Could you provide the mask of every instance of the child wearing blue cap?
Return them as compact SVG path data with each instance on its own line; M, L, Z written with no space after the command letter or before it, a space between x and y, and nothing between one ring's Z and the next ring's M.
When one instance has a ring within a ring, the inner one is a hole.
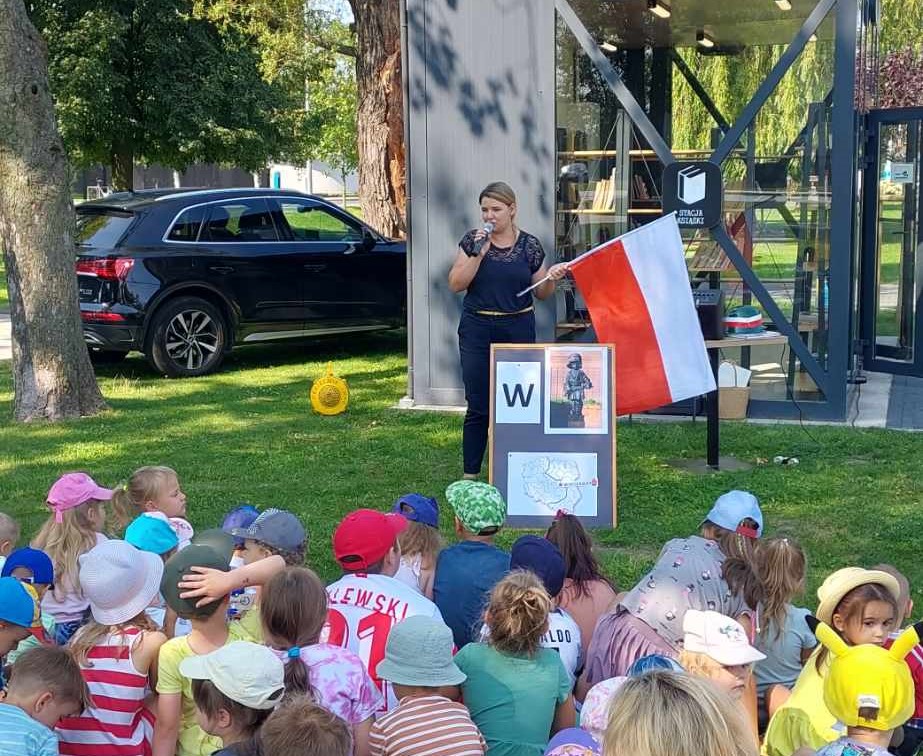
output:
M741 623L752 642L754 623L751 619L762 596L762 587L755 570L755 545L763 530L763 517L756 497L749 492L734 490L719 496L701 524L699 534L671 540L665 544L653 568L599 620L588 648L585 673L577 687L578 700L595 683L608 678L625 675L630 665L639 657L650 654L677 656L682 647L684 612L688 609L717 612Z
M26 547L15 550L11 553L0 571L0 577L12 577L31 586L40 602L47 591L53 584L54 580L53 564L49 556L41 550ZM42 610L40 616L41 626L9 652L6 659L6 664L12 664L26 651L42 644L42 641L54 637L55 621L53 615ZM39 636L45 635L44 640Z
M33 588L12 577L0 577L0 660L33 632L33 627L39 615L39 600ZM2 676L0 676L0 684L2 684Z
M438 527L438 504L435 499L416 493L402 495L393 505L392 512L402 515L408 522L408 526L398 537L401 553L400 567L394 577L432 600L436 560L443 544Z

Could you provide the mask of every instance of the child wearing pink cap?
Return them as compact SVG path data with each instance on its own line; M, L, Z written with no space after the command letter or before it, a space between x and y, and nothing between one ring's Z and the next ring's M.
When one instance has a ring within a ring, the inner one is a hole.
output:
M56 619L55 642L64 645L88 618L89 602L83 595L78 574L78 558L107 539L101 532L105 524L105 502L111 500L114 491L100 486L86 473L67 473L59 478L51 488L46 499L51 514L33 541L32 546L45 552L53 562L55 579L53 588L46 593L42 600L42 609Z

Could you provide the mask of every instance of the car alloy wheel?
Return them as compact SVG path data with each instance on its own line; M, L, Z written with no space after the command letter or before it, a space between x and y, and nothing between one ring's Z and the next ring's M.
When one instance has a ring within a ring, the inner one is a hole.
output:
M191 371L198 371L216 353L220 345L220 326L206 313L201 310L185 310L176 314L168 324L165 336L165 344L167 355L177 364Z

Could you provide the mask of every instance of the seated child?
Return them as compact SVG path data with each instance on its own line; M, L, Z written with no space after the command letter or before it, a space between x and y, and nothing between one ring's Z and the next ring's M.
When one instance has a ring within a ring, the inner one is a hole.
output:
M42 608L55 618L55 642L63 646L89 617L89 603L82 593L78 573L78 557L107 539L102 533L106 520L105 503L111 499L114 492L97 484L90 476L84 473L68 473L60 477L50 489L46 501L52 513L41 528L31 544L35 548L42 550L51 558L54 568L55 583L42 599Z
M679 657L679 663L689 674L709 679L738 702L742 697L754 663L765 659L765 655L751 646L743 628L737 621L716 612L687 609L683 618L683 649Z
M11 552L0 572L0 577L12 577L32 587L40 602L44 595L54 582L53 565L50 558L42 551L27 546ZM6 664L12 664L24 651L50 641L54 636L54 617L42 610L41 615L41 624L42 632L35 632L17 645L6 657Z
M139 515L153 516L167 521L178 537L180 550L191 542L194 531L187 519L186 494L181 489L177 474L173 469L163 466L146 466L137 470L132 474L127 483L115 490L113 498L114 525L116 532L120 532Z
M653 671L626 680L611 703L611 711L603 745L606 756L725 756L757 756L757 745L739 708L708 681L687 674L665 671Z
M159 556L138 550L123 540L107 540L79 558L79 575L84 595L90 603L92 618L71 638L70 645L92 696L91 703L81 713L61 720L58 729L61 755L82 756L92 749L109 754L131 756L150 752L153 729L153 715L146 705L146 696L152 685L158 654L166 638L146 615L145 608L158 597L164 565Z
M540 578L553 603L553 608L549 615L549 629L542 637L540 646L557 651L573 684L582 671L583 659L580 629L574 619L558 605L565 578L565 564L562 556L555 545L544 538L533 535L526 535L519 538L513 545L510 556L510 570L523 569L530 570Z
M383 697L369 675L362 660L347 648L320 641L327 619L328 600L324 585L311 570L301 567L289 567L273 577L264 587L261 598L261 613L264 641L285 665L286 699L301 695L311 695L316 702L339 717L352 727L355 756L365 756L368 752L368 739L375 712L383 707Z
M559 607L568 612L580 628L582 652L585 656L592 635L600 616L609 608L616 596L616 592L601 570L592 549L592 540L577 516L558 512L548 530L545 537L558 548L565 562L566 578L558 602Z
M792 599L804 592L805 556L799 545L789 538L769 538L762 543L755 556L757 570L764 588L764 596L761 607L759 633L754 644L767 658L755 666L760 729L764 730L768 720L788 697L804 665L818 643L804 621L810 610L791 605Z
M349 728L343 720L316 704L307 696L300 696L278 708L272 713L261 728L260 739L264 756L352 756L353 749Z
M446 498L455 513L455 532L459 542L442 550L437 559L433 590L434 601L439 608L446 623L452 629L455 645L459 649L478 638L484 611L492 589L509 570L509 555L493 544L494 537L506 521L507 506L499 491L486 483L469 480L453 482L446 490Z
M284 692L283 665L267 647L244 641L234 641L208 654L184 658L179 665L181 674L192 680L192 691L199 724L206 733L221 739L223 747L212 756L260 756L258 733L263 723L280 702Z
M0 754L12 756L59 756L58 740L54 729L60 719L78 713L90 704L89 694L78 665L68 650L54 646L41 646L29 650L21 655L13 666L6 696L0 704Z
M166 520L145 515L139 515L128 526L125 530L125 541L137 549L157 555L165 562L178 550L179 540L174 530ZM175 637L175 627L167 628L166 605L160 593L151 605L146 608L146 614L157 627L164 630L168 637Z
M235 640L244 640L236 622L229 628L227 618L228 597L199 606L196 598L181 598L180 580L195 567L203 567L225 572L229 569L227 559L210 547L202 545L190 545L170 558L164 566L160 590L167 604L179 617L191 621L192 629L190 634L168 640L160 649L156 690L159 696L153 742L153 756L207 756L222 747L220 739L206 733L198 724L191 680L180 673L179 665L186 658L210 653Z
M894 642L889 650L872 644L849 645L828 626L811 617L807 620L814 626L817 637L832 656L823 684L823 697L828 709L846 728L846 735L820 748L816 756L887 756L893 731L903 725L913 714L914 706L913 680L903 658L920 640L919 633L923 631L923 623L907 629Z
M539 644L547 630L552 601L539 581L530 571L518 570L504 577L493 589L485 616L489 634L488 643L469 643L455 656L455 663L467 677L462 684L463 697L474 722L483 734L491 754L541 755L552 733L574 725L575 715L570 679L558 655Z
M232 537L244 539L244 545L241 555L245 566L274 555L281 556L287 565L303 565L307 548L307 534L299 518L290 512L273 508L265 509L247 528L234 528L231 532ZM262 635L258 589L248 589L254 591L252 604L245 610L239 609L239 621L247 636L255 642L262 643Z
M0 577L0 661L22 641L41 628L40 619L39 600L32 586L22 583L14 577ZM0 689L2 689L3 677L0 673Z
M4 513L0 512L0 568L2 568L7 557L15 549L21 535L19 524L11 517Z
M467 678L452 660L453 642L451 631L445 624L433 618L414 616L400 622L392 628L387 641L384 658L378 665L378 675L391 683L399 702L397 707L378 719L372 727L370 738L371 756L422 756L436 751L442 756L467 756L484 753L486 749L484 738L472 721L465 706L446 697L444 690L461 685Z
M394 577L419 591L429 599L433 599L433 581L437 556L442 547L442 539L438 529L438 505L435 499L416 493L409 493L401 497L392 507L392 512L402 515L409 523L407 528L399 535L398 539L401 550L401 565Z

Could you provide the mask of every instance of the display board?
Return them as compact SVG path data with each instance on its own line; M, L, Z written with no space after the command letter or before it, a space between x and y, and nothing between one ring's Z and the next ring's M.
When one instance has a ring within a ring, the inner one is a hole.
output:
M508 505L508 527L547 527L559 510L574 514L590 527L617 526L616 488L616 418L614 408L615 352L613 344L493 344L491 350L489 473L491 483L502 492Z

